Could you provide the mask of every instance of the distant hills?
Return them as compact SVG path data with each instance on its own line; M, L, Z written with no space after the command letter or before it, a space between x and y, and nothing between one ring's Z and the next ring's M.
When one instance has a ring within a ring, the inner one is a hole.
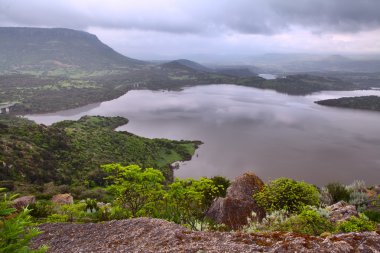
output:
M316 71L323 72L331 71L346 72L361 72L365 73L380 72L380 57L376 58L354 57L347 57L340 55L329 55L307 54L266 54L252 57L245 59L248 62L268 71L277 72L312 72Z
M182 69L186 68L191 69L196 71L205 72L213 72L215 71L210 68L208 68L196 62L185 59L180 59L172 61L160 65L166 68L171 68Z
M256 75L273 67L278 67L279 63L286 65L292 60L283 55L274 55L260 59L253 59L258 64L222 65L216 65L204 66L198 63L185 59L181 59L164 62L145 62L124 56L103 43L94 35L85 32L62 28L0 28L0 103L15 103L10 112L18 114L56 111L104 101L118 97L133 89L178 89L186 86L216 84L233 84L265 89L271 89L284 93L295 95L304 95L323 90L350 90L375 84L380 77L376 75L369 78L358 75L347 77L346 72L339 76L318 73L314 75L293 75L288 71L287 77L274 80L266 80ZM340 56L332 56L320 64L326 68L334 64L350 62L350 60ZM307 60L315 64L321 60L311 56L298 56L296 69L298 65L307 69ZM273 61L277 63L272 66Z
M360 97L344 97L336 99L331 99L316 101L315 103L322 105L329 106L345 108L356 109L367 110L376 111L380 111L380 97L376 96L362 96Z
M257 73L253 72L249 66L225 66L207 67L196 62L185 59L178 59L180 60L176 60L164 63L161 66L165 68L171 68L179 70L179 69L186 70L191 70L201 72L216 73L229 76L236 77L252 77L257 76Z
M123 68L132 68L144 64L144 62L126 57L118 53L108 46L103 43L94 35L86 32L60 28L12 28L0 27L0 71L16 72L19 71L42 71L58 69L72 69L95 70Z

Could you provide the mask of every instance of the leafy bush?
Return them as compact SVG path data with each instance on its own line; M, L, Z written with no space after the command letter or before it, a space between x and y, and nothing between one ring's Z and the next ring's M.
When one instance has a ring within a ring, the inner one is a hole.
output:
M287 231L304 234L315 235L319 235L325 232L330 232L334 231L334 224L325 217L319 214L316 210L310 209L305 208L300 214L292 216L284 222L279 224L276 229L280 231Z
M349 204L357 206L356 207L356 208L363 207L365 207L369 201L369 199L366 193L364 192L354 191L350 193L350 197Z
M330 183L325 186L331 195L333 202L334 203L338 202L342 200L346 202L349 202L350 197L350 193L349 192L344 185L341 184L337 182L332 182L334 183Z
M253 196L259 206L263 207L266 211L272 212L278 210L284 210L290 213L298 213L302 211L304 207L308 205L313 206L319 206L319 193L316 187L312 185L308 184L304 182L299 182L292 179L284 178L279 178L268 183L261 191L257 193Z
M363 212L369 219L369 220L379 223L380 223L380 212L372 210L366 210Z
M31 216L35 218L46 218L53 213L53 205L51 201L42 200L41 202L41 200L29 205L30 213Z
M270 213L260 222L250 222L249 225L244 228L245 232L266 231L284 231L291 232L314 235L319 235L325 232L333 232L335 228L334 224L328 220L328 212L324 209L318 209L310 207L305 207L300 214L296 214L290 215L284 210L275 211Z
M10 200L5 193L4 197L0 204L0 252L4 253L23 252L27 253L31 252L35 253L46 252L47 248L46 246L40 248L36 250L31 250L28 246L31 239L41 233L37 228L32 227L31 217L29 214L30 210L24 208L19 214L15 214L15 209L10 207L11 205Z
M168 189L165 195L164 209L161 217L180 224L188 225L193 229L202 228L205 217L205 213L211 204L211 200L218 196L223 186L215 186L215 183L211 179L201 178L197 180L189 178L187 179L176 179L173 183L168 186Z
M119 164L109 164L102 167L106 172L112 174L106 178L112 183L108 188L108 189L118 200L121 206L130 211L133 217L151 215L149 216L154 216L157 211L157 205L160 200L162 200L164 192L163 189L163 184L165 179L162 173L158 170L150 168L143 170L138 166L136 165L123 166Z
M86 203L85 211L86 209L87 213L94 213L99 210L99 208L97 204L97 201L95 199L91 199L89 198L85 200L85 205Z
M338 231L345 232L353 232L368 231L372 231L376 230L376 223L373 222L368 219L365 215L361 214L358 217L353 216L349 218L349 219L338 224Z
M220 176L215 176L211 178L210 178L213 182L216 187L218 188L218 192L217 196L220 197L225 197L227 192L227 188L229 187L231 183L230 180L224 177Z

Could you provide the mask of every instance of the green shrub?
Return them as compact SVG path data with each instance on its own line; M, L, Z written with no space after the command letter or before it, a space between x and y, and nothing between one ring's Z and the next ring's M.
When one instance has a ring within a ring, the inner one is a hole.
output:
M255 220L248 219L248 225L243 228L243 230L247 233L255 232L260 231L274 231L289 218L288 213L284 210L277 210L279 211L275 211L268 213L267 213L266 217L260 222L254 219ZM257 215L253 211L252 216L254 217Z
M331 195L326 187L322 187L320 190L320 204L322 207L326 207L331 205L333 204L333 200Z
M319 214L316 210L308 209L304 209L300 214L292 216L284 222L279 224L276 228L276 230L283 231L287 231L304 234L315 235L319 235L325 232L334 232L334 224L325 217Z
M365 208L369 201L369 199L366 193L364 192L354 191L350 193L350 197L349 204L354 205L358 208L361 207L362 209Z
M32 224L31 217L29 214L30 210L24 209L17 214L13 214L16 210L10 207L11 205L10 200L5 193L2 201L0 201L0 252L5 253L23 252L27 253L31 252L35 253L46 252L47 248L46 246L40 248L36 250L31 250L28 245L31 239L41 233L38 229L31 226ZM4 191L1 188L0 191Z
M91 215L87 213L86 208L87 204L83 202L79 202L81 203L71 204L69 204L60 206L60 210L57 212L60 214L66 215L68 217L68 221L70 222L77 221L83 221L81 220L89 217L86 217Z
M47 217L47 222L50 223L67 222L69 218L68 215L64 214L60 214L54 213L56 214L52 214Z
M86 203L85 211L86 209L87 213L94 213L99 210L99 208L97 204L97 201L95 199L91 199L89 198L85 200L85 205Z
M369 220L365 215L361 214L358 217L353 216L349 218L349 219L338 224L338 231L345 232L353 232L368 231L372 231L376 230L376 223L372 221Z
M207 178L202 177L197 180L191 178L183 179L176 179L173 183L169 185L164 198L164 203L163 212L161 212L161 217L168 220L191 227L193 229L198 229L202 230L205 222L205 213L211 204L211 200L220 195L220 185L216 186L212 180Z
M261 191L257 193L253 196L259 206L270 212L278 210L284 210L290 213L298 213L302 211L304 207L308 205L313 206L319 206L319 193L316 187L312 185L308 184L304 182L299 182L292 179L284 178L279 178L268 183Z
M165 179L161 171L151 168L143 169L136 165L123 166L119 164L109 164L101 166L109 175L106 179L112 184L106 189L116 197L120 205L129 211L133 217L146 216L153 216L157 211L157 204L162 200L164 192L163 188Z
M346 189L350 192L366 192L367 188L366 184L365 183L363 180L356 180L351 184L346 187Z
M346 202L349 202L350 197L350 193L349 192L344 185L341 184L337 182L332 182L334 183L330 183L325 186L330 194L334 203L336 203L342 200Z
M363 212L369 219L369 220L379 223L380 223L380 212L372 210L366 210Z
M35 218L46 218L53 213L53 205L51 201L41 200L29 205L30 213L31 216Z
M231 184L230 180L224 177L220 176L215 176L211 178L209 178L213 181L214 185L218 188L218 197L225 197L226 195L227 189L230 185Z
M119 206L114 206L110 209L109 214L110 212L109 219L110 220L118 220L131 218L132 216L131 212Z

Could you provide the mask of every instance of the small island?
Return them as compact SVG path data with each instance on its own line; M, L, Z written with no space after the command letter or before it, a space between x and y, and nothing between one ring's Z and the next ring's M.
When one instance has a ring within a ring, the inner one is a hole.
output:
M355 109L369 110L376 111L380 111L380 97L372 95L372 96L350 97L344 97L336 99L330 99L318 101L314 102L321 105L339 107Z

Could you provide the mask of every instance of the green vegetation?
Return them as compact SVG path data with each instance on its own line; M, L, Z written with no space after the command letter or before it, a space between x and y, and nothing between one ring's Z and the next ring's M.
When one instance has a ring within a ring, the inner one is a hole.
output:
M130 212L132 217L147 216L154 216L157 203L162 199L163 193L163 184L165 180L164 176L160 171L150 168L143 170L138 165L132 165L125 167L118 164L103 165L104 170L111 175L106 178L112 182L108 189L117 199L117 200L121 206Z
M325 186L332 198L333 203L335 203L342 200L346 202L348 202L350 198L350 194L348 190L347 190L345 186L337 182L332 182L334 183L330 183Z
M289 75L283 78L279 78L271 80L265 80L254 82L248 78L242 78L237 81L237 84L247 86L264 89L271 89L281 93L284 93L292 95L307 95L316 92L324 90L353 90L358 89L358 86L351 83L334 78L328 77L323 77L304 74L300 74L296 75Z
M215 181L211 179L201 178L197 180L191 179L176 179L173 183L166 185L165 179L160 171L152 168L148 168L143 171L138 165L122 166L118 164L103 165L103 169L110 175L106 178L110 183L108 189L115 198L115 204L123 208L126 212L126 217L136 217L147 216L166 219L181 224L187 225L196 230L198 224L203 224L205 221L205 213L211 204L213 199L220 196L224 196L226 190L224 186L218 183L222 181L225 185L228 180L220 177L214 177Z
M40 183L54 182L56 185L67 184L91 187L104 185L105 172L101 169L100 165L114 162L118 162L125 165L136 164L142 167L153 167L159 169L168 180L172 180L173 175L169 165L176 161L190 159L200 142L184 141L172 141L164 139L150 139L137 136L130 133L113 131L115 128L128 122L125 118L117 117L111 118L95 116L86 116L77 121L63 121L47 127L22 118L7 116L0 116L0 176L5 187L14 188L18 184L13 182L8 186L9 180L27 183L38 184L42 191L44 186Z
M333 232L335 228L334 224L329 221L327 217L323 216L315 210L306 208L300 212L301 213L297 215L291 216L282 223L278 224L275 230L282 231L288 231L297 233L314 235L318 236L325 232Z
M259 192L253 196L257 203L266 210L270 212L274 211L283 210L289 213L300 213L306 205L315 206L319 206L319 193L316 187L312 185L308 184L304 182L298 182L292 179L284 178L280 178L270 182Z
M362 214L358 217L353 216L349 219L339 224L337 230L343 232L353 232L368 231L372 231L376 230L376 223L372 221L371 221L364 215Z
M380 213L379 211L369 210L365 210L363 213L364 215L368 217L368 219L375 222L380 223Z
M321 105L345 108L358 109L376 111L380 111L380 97L376 96L363 96L359 97L346 97L335 99L331 99L318 101L314 102Z
M30 210L24 209L18 213L16 213L16 209L12 208L10 200L12 200L15 196L8 197L5 193L3 199L0 203L0 252L5 253L12 253L16 252L25 253L39 253L46 252L47 247L42 247L36 250L31 250L28 246L31 239L39 234L40 234L39 230L33 227L32 226L31 216L29 214ZM4 189L0 189L0 191L4 191Z

